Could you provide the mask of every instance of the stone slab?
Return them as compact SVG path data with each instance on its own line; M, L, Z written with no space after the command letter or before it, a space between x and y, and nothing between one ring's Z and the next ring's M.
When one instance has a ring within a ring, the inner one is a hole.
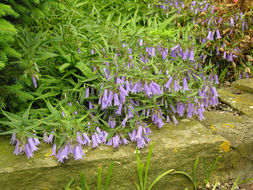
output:
M238 80L232 83L232 87L240 89L246 92L252 93L253 95L253 78L248 78L250 79L244 79Z
M77 178L74 186L79 184L79 172L83 172L88 182L94 189L96 182L97 169L98 165L103 165L103 179L105 179L105 174L109 166L112 161L118 161L113 170L110 189L125 190L134 189L133 181L137 182L135 145L131 144L126 146L121 146L118 151L114 152L112 147L102 146L96 149L86 149L86 157L84 160L76 161L72 159L67 161L63 164L58 163L54 157L46 157L45 154L52 148L47 145L42 145L37 153L36 151L34 158L29 160L24 156L17 156L13 155L14 147L9 144L9 139L1 137L0 140L0 190L24 189L43 190L48 189L52 190L57 189L63 189L66 185L73 177ZM172 125L165 125L161 130L153 129L150 138L155 142L155 146L152 155L149 173L149 181L154 179L161 173L171 169L183 170L192 174L192 170L194 162L198 156L206 159L208 163L213 162L219 154L219 147L226 139L218 135L213 134L200 123L195 120L191 120L183 119L178 126ZM153 189L176 189L178 190L183 189L190 184L189 180L179 175L167 176L157 183ZM226 172L225 159L216 167L219 172L216 176L226 180L228 176ZM149 147L140 150L141 161L146 160L149 149ZM203 167L199 167L198 175L203 177Z
M233 108L239 111L239 112L253 117L253 94L246 92L242 91L238 91L238 89L231 87L227 88L225 88L218 90L219 95L219 99L223 102L229 105Z
M227 161L235 166L231 171L234 178L239 176L243 179L253 178L253 122L253 118L246 115L235 115L232 113L221 113L214 111L209 112L205 112L204 116L206 120L202 120L202 124L208 128L214 134L222 136L229 141L231 145L230 150L231 157ZM250 183L253 184L252 180Z

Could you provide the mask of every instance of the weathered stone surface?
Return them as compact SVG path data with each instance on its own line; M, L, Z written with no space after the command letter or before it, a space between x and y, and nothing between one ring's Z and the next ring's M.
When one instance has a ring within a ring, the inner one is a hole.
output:
M99 164L103 165L104 176L112 160L118 162L113 170L111 184L111 189L124 190L135 189L131 181L138 181L136 169L136 162L135 145L131 144L124 147L120 147L115 153L111 147L103 146L97 149L86 149L86 159L80 161L68 160L63 164L59 164L55 158L44 156L51 148L47 145L43 145L38 152L36 152L34 158L29 160L24 156L13 156L14 147L9 144L9 139L0 137L0 149L1 153L0 160L0 189L7 190L20 189L18 190L27 189L39 190L52 189L63 189L73 176L77 178L75 185L79 183L79 172L83 172L89 184L94 187L96 180L97 168ZM154 129L151 138L155 143L155 147L153 151L152 156L149 173L149 180L154 180L158 175L167 170L172 169L183 170L192 173L193 164L197 157L205 158L209 162L213 162L219 154L219 147L226 139L218 135L215 135L201 124L197 121L184 119L178 126L170 125L165 125L161 130ZM189 181L182 176L177 175L167 176L156 185L154 189L165 189L176 190L185 189L186 184L189 188ZM228 177L226 171L226 158L223 159L216 168L220 171L216 177L220 177L224 180ZM141 161L146 159L149 149L148 147L140 151ZM203 167L199 167L198 175L203 177Z
M215 134L222 136L230 142L231 146L229 154L234 156L229 157L227 161L228 163L233 165L234 168L231 171L233 177L235 178L239 176L243 179L253 178L253 137L253 118L245 115L236 116L231 113L225 113L221 114L218 112L206 112L204 115L206 119L202 121L202 124Z
M238 91L238 89L232 87L230 88L225 88L221 89L218 91L220 100L225 103L229 105L233 108L244 114L251 116L253 116L253 94L246 92L242 91Z
M232 83L232 87L240 89L246 92L253 93L253 78L248 78L250 79L244 79L238 80Z

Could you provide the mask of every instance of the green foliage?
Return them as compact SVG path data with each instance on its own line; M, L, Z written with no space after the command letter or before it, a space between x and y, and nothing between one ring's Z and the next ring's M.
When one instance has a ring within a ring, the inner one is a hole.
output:
M102 181L102 165L100 165L98 166L97 183L97 188L95 189L100 190L108 190L109 188L110 181L113 167L114 166L114 162L111 162L110 166L109 167L106 180L103 186ZM86 180L85 179L84 174L82 173L80 173L81 181L80 187L79 187L76 189L83 190L90 190L90 188ZM73 182L74 182L75 178L74 178L66 185L65 190L70 190L70 187Z
M34 137L34 135L33 131L35 130L39 131L40 129L41 122L35 118L34 119L34 114L30 115L30 108L32 106L29 106L29 108L23 113L18 114L14 114L1 110L3 115L8 119L8 121L2 120L0 120L0 123L6 126L9 126L11 130L10 130L6 132L2 132L1 135L12 134L16 134L18 138L22 139L23 143L24 142L27 140L23 138L30 137Z
M17 31L14 25L9 22L6 18L7 16L15 18L19 16L18 15L11 7L11 6L0 3L0 47L1 51L0 56L0 61L6 63L8 59L8 57L20 57L20 54L12 48L11 49L11 44L13 43L15 39L14 38L17 33Z
M19 22L23 24L27 24L33 22L33 19L36 18L42 18L46 16L48 12L47 12L49 4L54 4L58 1L54 0L3 0L3 3L11 6L13 10L19 14L20 16L18 20Z
M24 31L23 27L33 23L34 17L41 18L47 14L46 10L49 3L52 3L56 1L32 0L25 0L27 1L19 0L8 0L0 2L0 50L1 48L0 57L0 107L16 112L23 109L23 107L27 107L26 102L32 100L33 96L26 87L31 85L31 77L38 77L34 71L36 68L36 63L33 61L37 59L32 52L35 44L21 44L27 40L24 35ZM18 37L18 47L22 47L21 51L17 46L17 42L15 42L17 35ZM36 40L32 42L39 45ZM27 59L24 62L24 56ZM25 78L28 76L29 79ZM12 47L16 46L15 48Z
M171 174L181 174L188 178L192 183L194 187L195 190L198 188L198 185L202 185L200 181L197 180L197 167L199 162L199 158L198 156L194 164L193 171L193 176L192 176L184 171L175 171ZM209 170L207 167L206 161L203 157L203 163L205 176L204 183L207 184L208 184L211 177L211 175L216 166L218 162L221 157L221 155L219 155L213 163L210 168ZM215 187L214 188L215 190Z
M154 143L152 143L150 148L146 164L145 173L144 172L144 168L145 164L143 163L142 165L140 162L140 158L137 146L136 148L137 162L137 168L139 184L135 183L134 184L137 190L147 190L145 189L151 190L154 185L162 178L166 175L169 174L170 174L175 170L173 169L169 170L165 172L160 175L154 180L153 180L149 186L147 184L147 179L149 167L151 158L152 150L154 146Z
M221 42L229 41L225 47L231 52L236 45L232 43L234 38L247 36L248 31L242 32L238 26L231 35L225 35L219 40L210 40L202 43L201 39L206 39L210 27L214 33L217 28L224 30L229 28L228 22L231 14L221 15L224 20L220 26L211 26L205 21L214 16L218 18L218 12L213 12L210 4L204 14L191 11L190 5L192 9L200 7L204 8L203 4L192 5L187 1L185 7L179 10L170 6L165 10L161 8L161 2L136 0L117 1L105 0L101 1L87 0L60 1L32 0L5 0L1 5L0 10L2 33L8 32L7 41L0 38L0 47L6 48L0 60L0 106L13 113L23 112L33 101L32 118L39 119L44 126L44 131L36 131L38 135L55 131L55 142L59 148L66 145L68 141L76 143L77 132L86 133L89 137L95 133L98 128L108 133L105 142L118 135L122 138L126 136L140 125L148 128L145 122L153 115L157 115L162 121L160 127L166 117L177 122L176 115L181 117L190 110L189 103L193 105L193 113L203 119L201 115L205 107L219 100L211 89L214 85L213 77L219 72L221 81L225 80L231 64L220 55L214 55L216 47L220 48ZM154 82L164 89L161 94L146 95L143 90L139 93L130 91L123 105L124 114L115 114L120 105L112 105L106 108L102 107L101 100L106 89L114 94L120 93L118 79L122 80L125 86L126 80L130 81L132 87L145 84L149 85ZM147 166L143 181L142 171L144 166L140 165L138 169L140 176L140 188L146 188ZM177 82L181 89L177 91L170 86L165 88L166 83L171 76ZM182 56L173 56L170 50L177 45L180 45L181 53L178 48L176 53ZM187 78L189 90L182 90L183 82ZM193 53L191 61L188 54L184 60L182 54L188 51ZM249 22L245 14L241 19L239 24ZM150 55L149 48L155 48L156 56ZM14 43L17 53L7 45ZM241 54L246 55L249 50L241 48ZM152 115L145 115L147 110L152 110ZM114 127L109 126L111 120L116 123ZM170 105L178 108L176 112L171 109ZM160 53L167 50L166 58ZM127 120L124 128L122 122L123 118ZM144 41L144 45L139 45L140 38ZM220 63L220 68L216 67L217 59ZM201 96L199 92L205 93L206 97ZM240 53L235 60L240 61ZM87 88L90 92L88 97L86 93ZM196 176L191 179L196 183ZM5 117L8 112L2 112ZM15 29L12 23L17 24ZM14 18L20 14L19 19ZM250 66L247 61L246 66ZM183 105L182 110L179 105ZM133 117L128 116L132 113Z

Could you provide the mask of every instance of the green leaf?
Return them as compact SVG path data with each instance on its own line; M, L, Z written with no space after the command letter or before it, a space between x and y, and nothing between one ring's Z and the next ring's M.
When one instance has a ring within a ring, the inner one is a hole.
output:
M68 184L66 185L65 190L69 190L70 187L73 182L74 182L75 178L72 178Z
M211 168L209 172L208 171L208 175L206 179L208 182L210 178L212 173L218 162L221 157L221 155L219 155L216 159L214 163L213 163Z
M24 120L28 120L31 106L33 104L31 104L25 112L23 116L23 118Z
M0 133L0 135L7 135L17 133L21 130L17 129L12 129L14 130L10 130L5 132ZM1 123L1 122L0 121L0 123Z
M104 190L108 190L111 176L113 167L114 165L113 161L110 165L108 172L107 177L105 184Z
M151 190L154 185L163 177L168 174L172 173L174 170L175 169L170 169L172 170L169 170L158 176L151 184L148 189L149 190Z
M146 166L144 178L144 189L146 189L147 178L149 166L151 158L152 151L154 146L154 141L151 145L149 152L148 157L146 164Z
M0 60L0 70L4 68L5 64L4 62Z
M43 53L39 53L41 54L39 60L45 60L51 58L56 57L59 55L51 52L41 52Z
M187 173L183 171L175 171L171 174L182 174L187 177L188 177L188 180L189 178L194 186L194 189L197 189L197 186L194 182L193 178Z
M60 94L61 92L60 91L56 92L55 91L51 91L51 92L46 93L36 98L35 99L35 100L44 99L51 97L54 97Z
M89 187L86 181L83 173L80 173L81 181L81 190L89 190Z
M69 63L65 63L63 64L58 68L61 73L63 73L65 70L66 69L72 64Z
M97 183L97 190L102 190L101 187L101 183L102 169L102 165L100 165L98 166L98 170Z
M197 158L194 165L193 172L193 178L194 184L198 185L197 184L197 166L199 161L199 157L197 157Z
M85 65L85 63L81 62L77 62L79 63L76 63L75 67L79 69L83 74L85 76L88 78L90 78L94 76L94 74L90 68Z

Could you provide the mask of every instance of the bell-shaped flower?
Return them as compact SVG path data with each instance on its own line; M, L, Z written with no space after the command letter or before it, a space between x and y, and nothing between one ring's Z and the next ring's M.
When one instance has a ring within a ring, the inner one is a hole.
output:
M78 160L82 159L85 154L84 153L82 149L81 145L76 145L74 148L74 153L73 151L74 155L74 159L76 160Z
M56 156L56 148L57 150L56 144L54 144L52 150L52 152L50 156Z
M77 132L77 135L76 139L77 137L77 142L82 145L86 144L85 143L82 139L82 138L79 132Z
M187 49L183 54L183 58L181 59L186 60L187 60L189 55L189 51Z
M170 104L170 107L173 113L174 113L175 115L176 111L172 104Z
M118 135L115 135L112 139L114 149L115 148L116 148L120 145L121 141Z
M92 148L95 148L99 146L99 144L98 140L95 135L94 133L91 137L92 139Z
M147 145L144 138L142 137L141 139L137 139L137 147L138 149L143 148Z
M137 139L141 139L142 135L142 126L140 124L135 138Z
M29 158L33 157L33 155L31 150L28 144L25 144L25 151L28 158Z
M209 30L208 35L206 39L211 40L211 41L215 39L213 37L213 33L214 32L210 31Z
M34 76L32 77L33 83L35 88L37 88L37 85L35 77Z
M149 52L150 52L151 57L155 57L156 53L155 51L155 47L151 47L153 48L150 48Z
M176 50L181 46L179 44L171 48L171 52Z
M139 46L143 46L143 39L139 39Z
M224 51L223 56L224 59L226 59L226 51Z
M157 125L159 129L163 127L164 123L162 119L159 117L157 119Z
M118 96L118 93L115 93L114 96L114 106L119 106L120 104Z
M115 112L116 115L121 115L123 105L121 103L118 107L118 108Z
M127 145L129 142L126 138L122 138L122 143L123 145Z
M132 112L134 111L134 107L131 105L129 105L128 112L128 117L130 118L134 117L133 113Z
M166 120L167 124L168 123L170 122L170 118L169 115L167 115Z
M14 152L15 155L20 155L22 152L23 151L21 147L21 143L19 139L17 139L16 142L16 146Z
M32 153L37 150L38 150L38 149L35 144L33 140L33 138L28 138L28 142L30 149Z
M215 86L211 87L211 91L215 97L218 97L219 96L217 92L215 87L213 87Z
M16 138L16 133L13 133L12 136L10 143L12 145L14 145L15 144L17 139Z
M176 57L176 52L175 51L171 51L171 57L176 58L177 56Z
M178 122L175 116L173 114L172 118L175 125L179 124L178 123Z
M194 61L195 60L194 57L194 51L192 50L191 49L189 59L190 61Z
M230 19L230 25L234 27L235 23L234 24L234 20L232 16Z
M133 142L136 140L136 129L133 129L132 133L128 133L129 137L132 143Z
M86 133L84 133L82 134L83 138L83 141L85 145L90 146L90 143L91 141L89 137Z
M219 84L218 75L215 75L215 84Z
M174 80L174 91L176 92L180 90L180 86L178 85L178 81L176 80Z
M188 119L192 118L192 117L194 110L194 104L192 103L188 103L188 107L187 116Z
M85 97L88 98L89 96L89 88L86 89L86 93Z
M165 49L162 53L162 57L164 61L168 55L168 49Z
M232 50L227 59L228 62L233 62L233 55Z
M110 90L108 97L106 103L107 101L107 106L112 106L113 95L113 91Z
M169 89L173 79L173 77L170 77L166 84L164 86Z
M216 46L216 55L220 55L219 48L219 46Z
M128 94L128 92L121 86L119 86L120 95L121 93L123 96L127 96Z
M221 37L220 32L217 28L216 33L216 39L220 39Z
M146 96L150 97L149 96L151 95L152 95L152 94L151 90L147 84L146 82L144 85L144 89Z
M160 85L154 82L152 82L151 81L150 86L153 86L154 87L156 92L157 92L157 95L159 95L163 93L160 88Z
M189 90L187 83L187 81L185 77L183 80L183 91L188 90Z

